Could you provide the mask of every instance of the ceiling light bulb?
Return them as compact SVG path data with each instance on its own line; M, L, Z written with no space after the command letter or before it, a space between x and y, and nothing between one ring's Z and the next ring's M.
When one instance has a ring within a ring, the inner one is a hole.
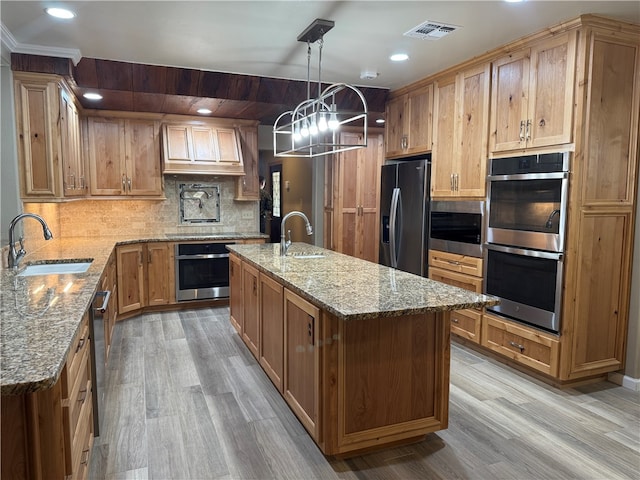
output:
M377 118L379 119L376 119L376 123L380 124L384 124L385 122L385 120L381 118Z
M100 100L103 98L102 95L99 94L94 92L88 92L83 94L83 97L89 100Z
M202 114L210 114L213 112L209 109L205 108L201 108L197 110L197 113Z
M336 109L336 105L332 103L331 107L331 111L330 116L328 121L328 125L329 129L334 130L338 129L339 125L340 125L337 116Z
M305 119L304 118L302 125L301 132L302 137L306 137L309 136L309 125L307 120Z
M325 132L328 128L328 126L325 112L321 112L319 115L318 126L318 130L321 132Z
M296 123L294 130L293 137L294 141L298 141L302 138L300 130L300 126L297 124Z
M390 56L390 60L394 61L395 62L399 62L408 60L409 56L405 53L398 53Z
M70 19L76 17L75 13L69 10L61 8L50 7L50 8L45 9L45 12L51 16L62 19Z
M309 133L312 135L317 135L319 130L318 126L315 119L315 115L313 115L311 121L309 129Z

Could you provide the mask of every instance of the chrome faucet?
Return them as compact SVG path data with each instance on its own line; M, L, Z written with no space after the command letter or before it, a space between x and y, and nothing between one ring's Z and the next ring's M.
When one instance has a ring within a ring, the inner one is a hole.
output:
M23 242L23 237L19 237L20 249L16 252L14 238L14 229L17 223L21 220L28 217L34 218L40 222L43 228L44 239L49 240L53 238L53 236L47 224L43 218L38 215L30 213L25 213L17 216L10 222L9 229L9 245L8 264L9 268L17 269L20 261L24 257L26 253Z
M281 256L285 256L290 244L291 246L290 229L289 232L289 239L285 241L285 225L288 218L292 216L299 216L303 218L307 226L305 226L307 235L313 235L313 229L308 219L305 214L299 211L292 211L287 214L283 217L281 224L281 233L280 252Z

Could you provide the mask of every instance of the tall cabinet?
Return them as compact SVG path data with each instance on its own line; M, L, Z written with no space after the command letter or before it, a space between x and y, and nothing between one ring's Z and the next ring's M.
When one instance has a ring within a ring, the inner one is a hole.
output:
M374 262L378 261L380 182L380 176L384 155L383 133L369 132L367 147L340 153L333 159L326 162L325 217L325 246L336 251ZM356 144L362 142L362 134L355 132L341 132L341 144Z

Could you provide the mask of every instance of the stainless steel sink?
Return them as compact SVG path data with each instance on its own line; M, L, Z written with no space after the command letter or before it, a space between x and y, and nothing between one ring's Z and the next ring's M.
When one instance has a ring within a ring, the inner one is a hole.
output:
M39 264L26 265L16 276L54 275L57 274L72 274L83 273L87 271L91 264L91 259L87 260L83 259L78 261L64 261L50 262Z

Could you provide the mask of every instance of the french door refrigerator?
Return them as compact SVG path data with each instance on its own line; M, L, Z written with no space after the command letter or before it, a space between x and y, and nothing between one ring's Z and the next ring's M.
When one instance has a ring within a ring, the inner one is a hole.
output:
M429 204L430 166L430 156L418 159L399 162L383 166L381 177L380 236L379 263L394 268L426 277L428 273Z

